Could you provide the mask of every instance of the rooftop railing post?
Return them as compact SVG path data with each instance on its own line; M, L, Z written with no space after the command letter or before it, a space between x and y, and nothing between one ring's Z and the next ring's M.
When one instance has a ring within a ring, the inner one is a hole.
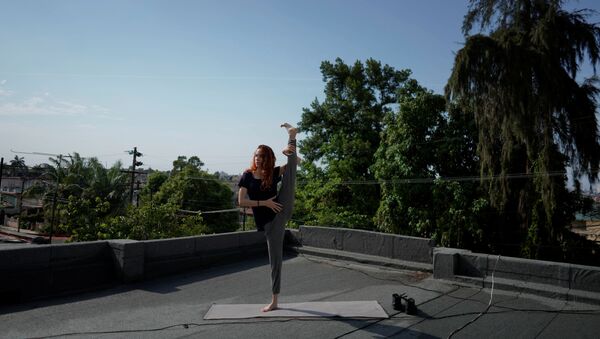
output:
M245 231L246 215L246 208L244 208L243 211L243 226L242 230Z

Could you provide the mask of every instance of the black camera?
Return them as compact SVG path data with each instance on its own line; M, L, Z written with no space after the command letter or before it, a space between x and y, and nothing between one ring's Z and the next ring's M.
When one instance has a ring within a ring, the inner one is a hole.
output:
M413 298L408 298L405 293L399 294L395 293L391 296L393 297L393 302L392 304L394 309L399 311L402 312L406 312L406 314L411 315L415 315L417 312L417 308L415 302ZM404 303L405 301L406 305Z

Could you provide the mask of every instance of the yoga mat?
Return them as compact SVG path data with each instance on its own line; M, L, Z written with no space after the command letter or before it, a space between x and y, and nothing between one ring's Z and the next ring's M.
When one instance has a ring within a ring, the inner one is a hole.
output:
M265 317L333 317L358 318L388 318L388 315L378 302L374 301L334 301L312 302L290 303L279 304L278 309L268 312L262 312L261 310L264 304L213 304L204 317L205 320L225 319L239 319Z

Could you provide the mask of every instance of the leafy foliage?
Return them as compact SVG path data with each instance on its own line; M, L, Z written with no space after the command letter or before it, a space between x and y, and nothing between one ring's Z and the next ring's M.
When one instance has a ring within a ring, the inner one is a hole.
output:
M123 215L114 217L106 223L102 225L102 229L106 231L103 238L127 238L141 240L178 237L212 233L206 226L201 216L199 215L180 217L178 213L179 207L172 203L158 204L152 202L137 208L133 207L129 207L127 213Z
M121 171L121 163L117 162L111 168L107 169L95 158L82 158L77 152L63 158L51 158L50 161L54 166L46 164L40 167L45 171L40 175L49 179L48 181L41 181L38 185L31 188L27 194L37 196L42 195L44 203L44 211L47 227L49 227L52 221L52 212L55 205L56 232L69 235L76 241L95 240L101 237L100 226L106 219L125 211L126 203L126 176Z
M408 79L410 72L406 70L398 71L387 65L383 66L377 61L369 58L364 64L357 60L353 65L347 65L339 58L333 63L325 61L321 64L326 96L324 102L315 99L309 108L304 108L299 128L308 135L299 145L308 162L299 180L308 184L299 186L300 207L296 215L311 223L334 225L374 229L373 218L378 204L380 193L378 185L353 185L353 181L371 181L375 178L370 168L374 161L374 155L380 143L380 134L384 127L383 116L392 110L390 105L396 103L396 91Z
M184 166L181 162L174 162L174 167L169 178L165 180L151 200L155 203L160 204L170 204L178 207L179 209L191 211L208 211L230 209L234 208L233 194L232 190L218 179L216 175L209 174L201 169L202 163L198 157L192 156ZM203 214L203 220L208 227L206 230L210 233L218 233L237 230L238 224L238 213L226 212L225 213ZM152 178L151 184L156 184L154 180L161 181L158 175ZM184 161L185 157L180 156L177 161Z
M22 176L27 175L28 171L28 169L25 163L24 157L20 157L16 155L15 155L14 159L10 160L9 165L11 169L11 175L14 176Z
M200 215L182 215L181 210L204 210L227 209L233 207L232 192L227 186L217 181L216 177L201 170L202 163L198 157L179 157L174 163L173 175L169 177L166 173L154 172L150 175L148 184L141 192L142 205L138 207L128 206L128 198L129 176L123 172L120 161L107 170L94 158L84 159L76 153L63 158L51 158L50 161L54 166L47 164L42 167L44 171L41 177L47 177L49 181L41 181L29 190L28 195L42 196L44 201L44 212L47 225L52 221L52 210L55 205L55 232L71 236L72 241L85 241L116 238L149 239L182 236L229 231L237 229L237 214L233 213L208 215L204 218Z
M600 28L585 21L585 12L566 12L560 8L561 1L508 0L478 1L472 0L463 27L466 36L477 21L482 29L490 29L490 35L478 34L467 36L465 46L457 53L453 70L446 91L449 99L459 102L466 111L473 112L478 131L478 144L477 151L481 161L481 175L495 178L489 181L488 192L493 206L499 209L504 218L505 232L513 243L522 243L521 254L528 257L545 258L560 244L566 233L565 227L572 218L576 202L566 189L566 165L572 166L577 177L584 173L594 182L600 162L595 96L598 92L595 77L578 84L576 79L580 65L586 56L594 65L599 59Z
M476 133L470 117L453 105L447 113L447 104L443 96L435 94L411 80L398 93L399 110L388 115L380 146L375 156L375 174L381 185L382 195L376 218L378 228L383 231L423 237L432 237L443 246L479 249L486 247L485 237L491 226L493 211L484 197L475 178L478 166L478 159L475 153Z

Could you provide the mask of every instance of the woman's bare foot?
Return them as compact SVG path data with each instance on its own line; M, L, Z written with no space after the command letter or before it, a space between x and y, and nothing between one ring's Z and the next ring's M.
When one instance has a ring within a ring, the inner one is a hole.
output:
M278 309L277 308L277 304L272 303L262 308L262 312L268 312L274 310Z
M297 132L297 128L294 127L288 123L284 123L280 126L287 130L289 137L290 140L295 140L295 139Z
M273 294L272 296L272 300L270 304L262 308L262 312L268 312L277 309L278 300L278 296L277 294Z

